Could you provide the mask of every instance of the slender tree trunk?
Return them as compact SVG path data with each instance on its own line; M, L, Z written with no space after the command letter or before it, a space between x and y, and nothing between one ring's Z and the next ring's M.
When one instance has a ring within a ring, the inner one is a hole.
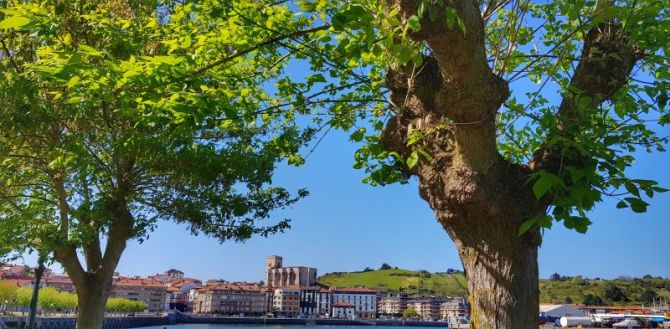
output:
M29 312L28 320L26 324L26 329L37 329L36 320L36 316L38 303L39 293L42 277L45 270L44 258L40 256L38 259L38 266L35 272L35 282L32 295Z

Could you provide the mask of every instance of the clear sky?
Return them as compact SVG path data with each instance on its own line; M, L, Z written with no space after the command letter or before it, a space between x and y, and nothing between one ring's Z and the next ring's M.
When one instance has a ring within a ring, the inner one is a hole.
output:
M333 132L322 142L302 168L280 167L274 183L293 189L307 187L312 195L276 216L293 218L292 229L285 233L267 238L255 237L243 244L229 243L220 244L213 238L190 236L185 226L163 223L144 244L131 243L124 255L118 269L125 275L147 275L173 268L182 269L188 276L204 279L216 278L255 281L263 279L263 263L266 256L276 254L284 257L284 264L318 267L319 273L361 270L366 267L378 268L384 262L403 268L437 271L461 267L454 244L436 221L428 205L419 197L416 183L379 187L371 187L360 182L365 173L352 169L354 146L342 132ZM612 278L621 275L642 276L646 274L670 277L670 192L655 197L647 214L635 214L628 210L617 210L612 199L598 206L592 215L594 222L586 235L567 230L560 225L546 233L540 252L540 276L546 277L555 272L565 275ZM670 187L667 153L642 154L631 172L635 177L655 179Z

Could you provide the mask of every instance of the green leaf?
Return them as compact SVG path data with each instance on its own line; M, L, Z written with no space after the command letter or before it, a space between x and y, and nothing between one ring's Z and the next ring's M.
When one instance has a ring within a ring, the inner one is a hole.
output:
M96 49L89 46L88 45L80 44L79 47L80 50L87 54L91 56L102 56L103 54L103 52L96 50Z
M639 190L635 185L635 184L630 181L626 181L624 184L625 187L628 192L639 198L640 196Z
M545 174L541 174L534 184L532 188L534 194L537 199L539 199L543 197L551 188L553 186L553 182L551 178L548 173L543 173Z
M417 151L413 151L410 155L406 161L407 166L411 169L412 168L417 164L419 159Z
M629 203L632 210L636 213L643 213L647 211L648 203L638 198L625 198L625 200Z
M524 234L529 230L537 223L537 219L536 218L532 218L530 219L525 221L520 227L518 231L518 236L520 236Z
M621 200L623 201L619 201L616 205L616 208L620 209L627 208L628 206L628 205L625 201Z
M69 104L77 104L81 102L82 98L83 97L72 97L67 100L68 105Z
M1 22L0 23L0 29L16 29L30 23L30 19L26 17L22 16L12 16L8 18L7 18Z
M413 15L411 16L410 16L407 22L408 25L410 29L415 32L419 32L421 29L421 25L419 16Z

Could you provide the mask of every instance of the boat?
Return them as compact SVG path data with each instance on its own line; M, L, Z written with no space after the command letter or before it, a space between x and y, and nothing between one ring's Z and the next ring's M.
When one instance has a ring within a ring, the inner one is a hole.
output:
M646 326L639 319L635 318L625 318L623 321L612 324L613 328L643 328Z

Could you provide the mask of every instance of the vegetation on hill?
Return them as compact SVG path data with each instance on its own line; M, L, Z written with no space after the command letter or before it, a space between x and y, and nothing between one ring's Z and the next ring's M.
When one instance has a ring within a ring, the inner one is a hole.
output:
M556 274L545 280L540 280L540 299L542 303L571 303L595 305L605 305L640 304L651 305L654 299L665 298L670 302L670 279L646 275L642 278L621 277L613 280L595 279L589 279L581 276L567 277ZM427 296L462 296L466 294L464 274L459 271L452 271L441 273L430 273L424 270L415 271L393 268L372 270L366 268L366 271L345 273L340 272L325 274L318 279L320 283L333 287L348 287L361 286L391 292L403 292L410 295Z
M431 273L427 271L413 271L401 269L386 269L384 270L379 270L345 273L328 273L318 279L320 283L333 287L344 287L363 286L383 291L396 292L403 292L413 295L434 295L457 296L465 295L466 291L466 282L463 274L459 272L447 273Z

